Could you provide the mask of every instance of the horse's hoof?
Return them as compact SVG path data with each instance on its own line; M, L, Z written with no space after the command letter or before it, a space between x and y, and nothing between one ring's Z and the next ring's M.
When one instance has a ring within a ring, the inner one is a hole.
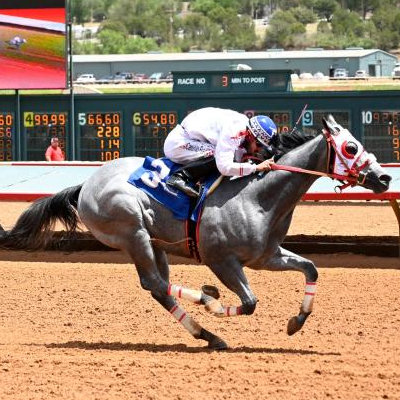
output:
M214 336L208 343L208 348L210 349L219 351L228 349L228 347L227 343L220 338L216 336Z
M205 303L205 307L206 311L218 317L224 317L225 315L223 306L221 305L219 301L212 297L208 297Z
M229 347L228 346L222 339L210 332L203 328L202 327L200 334L197 338L200 339L204 340L208 342L208 348L214 350L225 350Z
M218 299L220 298L220 294L218 288L212 285L203 285L202 287L202 291L203 293L216 299Z
M289 319L287 327L287 333L290 337L292 335L301 329L304 323L305 322L301 323L299 320L298 316L296 316Z
M312 312L305 312L301 311L299 315L291 318L288 322L287 331L288 335L292 335L298 331L302 328L305 322L311 313Z

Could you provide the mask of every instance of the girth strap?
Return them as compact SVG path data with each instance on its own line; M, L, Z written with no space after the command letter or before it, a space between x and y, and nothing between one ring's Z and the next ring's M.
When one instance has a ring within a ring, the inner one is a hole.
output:
M189 252L191 258L195 258L199 262L201 262L201 259L198 248L198 240L199 226L201 218L202 210L199 211L198 217L196 222L191 219L190 216L195 208L197 203L197 199L192 198L190 204L189 214L185 224L186 234L186 245Z

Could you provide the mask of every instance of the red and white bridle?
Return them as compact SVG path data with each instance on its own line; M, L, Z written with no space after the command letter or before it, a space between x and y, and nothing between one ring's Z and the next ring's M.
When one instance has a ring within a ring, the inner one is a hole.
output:
M327 149L328 153L327 160L327 172L309 170L297 167L274 164L270 165L272 170L282 170L294 172L304 173L328 177L345 182L344 184L336 187L335 190L340 191L350 186L363 185L367 176L362 171L372 163L376 161L375 156L366 152L364 148L360 142L354 138L350 132L339 125L336 125L327 129L323 129L323 133L327 141ZM353 155L348 151L347 146L350 142L353 146L353 150L355 147L358 151ZM330 159L333 155L334 159Z

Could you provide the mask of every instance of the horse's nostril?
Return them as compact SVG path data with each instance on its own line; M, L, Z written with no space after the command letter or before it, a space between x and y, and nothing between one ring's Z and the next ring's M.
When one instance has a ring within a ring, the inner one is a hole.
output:
M385 175L381 175L379 178L380 181L384 183L389 183L392 179L390 175L384 174Z

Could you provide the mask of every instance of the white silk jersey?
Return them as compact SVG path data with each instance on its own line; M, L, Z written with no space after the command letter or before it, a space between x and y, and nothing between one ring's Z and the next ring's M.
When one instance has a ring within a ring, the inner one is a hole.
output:
M167 137L164 144L164 151L166 156L175 162L185 164L209 156L214 155L217 167L221 174L227 176L241 176L248 175L256 171L256 165L254 164L240 162L243 152L239 149L245 138L248 121L248 117L238 112L232 110L210 107L195 110L184 118L181 124L172 130ZM240 153L240 159L235 159Z

